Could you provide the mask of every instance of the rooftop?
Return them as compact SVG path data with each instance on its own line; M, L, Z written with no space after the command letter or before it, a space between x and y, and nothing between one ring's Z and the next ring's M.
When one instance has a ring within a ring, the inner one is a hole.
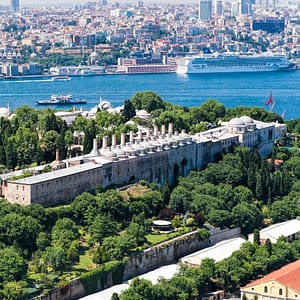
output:
M271 281L277 281L277 282L294 290L295 292L300 293L300 260L298 260L285 266L275 271L268 274L262 278L261 278L250 283L241 289L245 288L252 287L259 284Z
M193 265L200 265L202 260L205 258L211 258L215 260L217 262L222 260L230 256L234 251L239 250L242 244L246 241L245 239L241 237L226 240L218 243L212 246L191 254L187 256L181 258L181 262Z
M286 237L296 233L300 231L300 220L296 219L292 219L284 222L275 224L261 230L260 233L261 234L265 234L275 239L276 239L283 235L284 236Z

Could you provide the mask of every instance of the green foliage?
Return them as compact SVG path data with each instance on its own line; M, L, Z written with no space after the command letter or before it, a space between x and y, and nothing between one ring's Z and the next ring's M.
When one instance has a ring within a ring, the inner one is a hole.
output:
M151 91L147 91L143 92L136 92L135 94L130 100L135 108L139 110L143 109L150 113L154 110L159 109L164 109L165 105L163 101L160 97L160 96Z
M19 281L20 282L14 281L10 281L12 282L7 282L4 286L2 294L3 294L4 299L9 300L24 300L28 299L28 295L25 289L24 288L26 284L25 282Z
M124 122L126 122L128 121L136 115L135 109L131 101L129 100L125 100L124 102L124 106L122 111L122 115Z
M200 240L208 239L210 236L210 232L206 229L202 228L198 230L198 232Z
M70 219L68 218L58 219L57 221L54 226L53 226L51 235L52 237L52 244L56 246L62 247L64 249L68 249L74 240L78 240L79 236L78 228L74 222Z
M97 268L89 272L85 273L80 276L80 280L84 287L87 294L91 294L96 292L97 290L102 289L104 288L106 283L107 283L108 277L107 279L108 274L112 272L113 285L114 284L118 284L122 283L125 264L127 260L122 260L124 261L112 261L108 262Z
M27 264L23 258L12 248L3 248L5 249L0 249L0 285L6 282L17 280L17 281L23 279L26 274L27 270Z

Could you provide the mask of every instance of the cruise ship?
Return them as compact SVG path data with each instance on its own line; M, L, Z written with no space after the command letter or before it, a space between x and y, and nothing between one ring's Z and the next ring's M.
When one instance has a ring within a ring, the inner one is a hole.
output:
M188 57L183 58L178 60L177 73L181 74L214 73L223 73L256 72L265 72L285 70L291 70L294 65L286 56L282 55L235 55L221 54L215 55L207 54L207 55Z

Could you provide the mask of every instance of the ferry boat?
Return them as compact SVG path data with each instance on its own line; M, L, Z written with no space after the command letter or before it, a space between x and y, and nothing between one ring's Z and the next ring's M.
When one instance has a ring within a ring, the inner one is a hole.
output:
M50 67L50 74L54 76L67 76L71 77L86 76L90 76L101 75L105 73L106 71L107 70L103 67L93 66L58 66L54 67Z
M178 60L177 73L181 74L216 73L261 72L265 72L285 70L289 70L293 69L294 64L284 55L244 55L222 54L215 55L211 54L206 54L201 56L186 57Z
M70 81L71 79L71 77L67 76L55 76L50 79L53 81Z
M50 99L44 100L39 100L35 102L39 105L68 105L81 104L85 104L86 102L86 100L77 99L73 99L73 96L70 94L65 95L61 94L62 95L52 95Z

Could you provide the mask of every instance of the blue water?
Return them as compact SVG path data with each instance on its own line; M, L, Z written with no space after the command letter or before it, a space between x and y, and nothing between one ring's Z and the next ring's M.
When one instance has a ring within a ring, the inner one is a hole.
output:
M45 108L36 104L36 100L47 99L53 94L73 94L74 99L79 98L86 99L88 103L83 105L83 109L89 109L97 104L100 96L105 99L110 101L114 106L121 105L125 99L129 99L138 91L152 90L160 95L164 100L172 103L189 107L200 105L208 99L215 99L221 102L228 108L242 105L269 108L264 104L272 91L273 98L276 102L273 111L281 115L284 113L284 119L300 118L300 71L291 71L291 72L224 74L210 74L188 75L167 74L105 75L90 77L73 77L71 81L59 82L44 78L34 79L27 79L5 80L0 81L0 106L5 106L9 103L13 110L22 105L28 105L35 108ZM66 109L66 107L59 106L54 108Z

